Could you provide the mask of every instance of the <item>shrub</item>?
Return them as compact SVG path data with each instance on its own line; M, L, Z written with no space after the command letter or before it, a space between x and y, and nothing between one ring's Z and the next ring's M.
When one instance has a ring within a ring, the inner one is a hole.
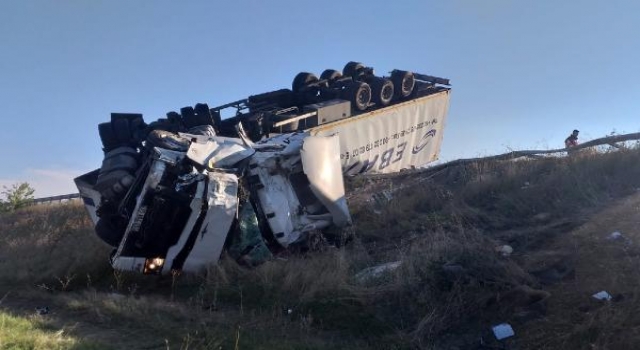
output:
M0 212L4 212L17 210L30 204L30 202L34 199L33 194L35 191L28 183L24 182L23 183L15 184L10 188L3 186L3 190L1 193L5 198L4 200L0 200Z

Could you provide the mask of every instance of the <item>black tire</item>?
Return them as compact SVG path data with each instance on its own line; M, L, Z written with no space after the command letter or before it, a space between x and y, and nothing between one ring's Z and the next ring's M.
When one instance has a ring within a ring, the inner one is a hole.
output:
M187 106L180 109L181 119L179 123L174 122L170 118L169 121L170 123L178 126L177 130L182 131L181 129L185 127L186 121L193 122L196 118L194 108L190 106Z
M142 114L122 113L111 113L111 125L112 135L116 143L116 147L126 146L129 147L138 147L140 142L140 133L146 126L143 119Z
M112 201L118 201L125 196L127 192L135 180L135 178L131 173L124 170L116 170L116 171L105 173L99 177L98 182L94 188L101 194L102 198Z
M98 124L99 135L103 145L103 150L105 153L117 147L118 146L118 142L113 132L110 121L105 123Z
M185 123L187 130L195 126L205 125L209 125L213 126L213 121L207 104L199 103L196 104L194 109L195 111L195 118L192 122L192 126L187 125L186 120Z
M144 139L143 132L147 125L144 121L141 115L138 117L134 118L130 120L130 128L136 145L139 145Z
M355 78L359 76L362 71L365 67L362 63L352 61L347 63L343 69L343 72L342 72L344 76L349 76Z
M114 135L118 142L119 146L125 145L129 145L133 142L132 138L132 134L130 128L129 121L123 118L124 119L120 119L112 120L112 127Z
M141 129L144 127L145 123L143 118L142 115L136 115L131 118L130 119L130 125L132 130L135 129Z
M135 179L134 175L139 166L138 152L133 147L127 147L121 146L108 152L106 152L95 184L94 189L99 192L104 199L116 201L123 197Z
M384 78L377 78L377 77L371 81L370 80L372 91L372 99L374 103L379 106L386 106L390 104L394 96L394 85L392 81L388 79Z
M120 230L109 220L101 217L98 221L95 227L95 231L98 237L103 241L113 247L118 247L124 235L124 230Z
M415 78L412 72L406 71L394 70L392 73L391 79L394 85L394 89L396 98L403 99L407 98L411 95L414 89L415 85Z
M173 111L166 113L166 115L168 122L169 123L173 125L181 125L185 122L183 122L183 117L178 113L174 111Z
M344 88L342 92L342 97L347 100L351 101L352 107L354 110L363 111L368 107L372 97L371 88L368 84L363 82L353 81Z
M336 70L330 69L326 69L328 70L323 71L320 77L321 80L327 80L331 82L338 79L342 77L342 73Z
M314 74L306 72L302 72L298 74L297 74L292 83L292 91L294 92L298 92L304 87L310 84L318 81L318 79Z

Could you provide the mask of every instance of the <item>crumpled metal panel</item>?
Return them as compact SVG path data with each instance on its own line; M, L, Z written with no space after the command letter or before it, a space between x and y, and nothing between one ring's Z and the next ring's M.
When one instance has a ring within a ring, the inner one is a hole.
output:
M210 137L204 142L192 142L186 154L188 158L196 163L211 169L220 168L230 168L239 162L253 155L255 151L243 143L240 139L236 139L223 137Z
M329 211L332 215L334 225L342 227L351 223L351 219L345 197L345 192L340 159L340 147L338 135L325 137L317 136L310 136L305 138L302 150L300 152L303 169L309 180L312 191Z
M183 266L183 270L188 271L195 271L209 264L217 262L223 249L225 241L236 215L238 207L238 179L236 175L227 173L215 172L209 172L208 177L209 183L207 197L208 208L203 222L193 247Z

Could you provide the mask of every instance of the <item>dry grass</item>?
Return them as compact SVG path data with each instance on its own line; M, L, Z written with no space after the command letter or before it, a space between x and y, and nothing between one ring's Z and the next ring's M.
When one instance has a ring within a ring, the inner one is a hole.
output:
M71 288L80 285L86 285L87 278L96 280L109 273L108 259L109 249L93 234L89 218L81 205L77 203L32 207L0 215L0 283L8 284L25 283L36 285L44 284L57 289Z
M637 267L640 263L640 195L636 194L599 213L586 224L569 235L556 238L547 251L561 257L573 256L571 263L575 269L575 278L547 287L554 297L549 299L548 314L546 319L531 323L522 335L530 339L526 349L578 349L588 347L594 349L636 349L640 343L640 271ZM608 291L613 297L612 302L599 302L590 295L603 290ZM609 241L606 237L615 231L623 232L623 238Z
M590 154L578 157L501 162L475 163L448 169L424 179L419 174L402 180L413 185L394 194L394 198L380 215L374 214L365 206L358 212L361 231L376 238L388 237L395 241L400 236L404 236L406 232L437 228L453 230L460 226L489 231L497 231L530 226L576 215L588 208L598 208L612 199L619 198L632 193L640 187L640 150L627 150L619 152ZM399 187L391 181L385 181L369 192L377 192L380 188Z
M520 322L514 315L523 313L525 301L499 299L501 295L541 295L541 277L560 266L570 269L581 254L576 242L556 242L589 220L595 213L615 203L617 199L636 193L640 187L640 151L636 149L621 152L592 154L576 157L500 163L479 163L450 169L423 180L416 174L403 179L401 184L407 187L396 192L393 199L384 207L366 205L356 209L357 234L367 247L372 261L387 261L398 259L409 261L400 271L394 294L383 294L380 300L386 301L388 310L400 310L394 318L384 320L399 326L403 339L411 339L412 344L420 348L447 348L447 341L473 333L469 340L451 342L463 347L476 345L481 335L485 337L489 325L510 320ZM500 244L510 244L516 251L512 257L503 260L492 249ZM398 188L393 179L375 183L367 190L373 194L381 189ZM576 343L549 348L581 349L586 347L584 333L578 333ZM551 325L545 324L537 331L550 339L559 339ZM533 349L542 344L530 339L521 340L520 347ZM601 259L600 245L596 243L594 253L588 257L593 264ZM614 339L603 335L597 348L606 348ZM566 310L552 303L558 299L550 298L549 304L559 308L558 317L563 318ZM457 266L459 273L447 272L442 266ZM446 341L427 341L447 334L453 337L440 337ZM593 292L580 291L587 300ZM593 320L582 318L583 323L592 324ZM560 244L565 248L557 250L554 244ZM584 332L594 332L588 326Z
M622 152L593 154L563 159L472 164L447 170L424 179L419 174L383 181L358 181L370 193L409 184L385 206L357 205L352 207L356 226L356 240L349 247L274 260L253 269L241 268L228 258L198 276L183 276L176 281L110 273L107 263L108 249L93 236L86 214L79 206L37 207L0 217L0 280L5 289L25 289L31 292L8 298L3 306L17 310L30 301L42 299L60 310L51 319L61 330L71 322L78 323L71 334L120 348L165 347L176 349L238 348L243 349L451 349L475 346L491 324L510 320L517 327L518 337L511 348L536 349L624 348L639 339L637 289L637 254L634 249L607 246L587 232L597 232L588 225L611 225L612 211L594 217L600 210L637 191L640 185L640 150L627 150ZM400 260L403 264L393 272L363 282L355 277L360 270L381 263ZM590 297L600 286L624 296L618 303L592 306ZM549 284L544 274L563 264L574 270L570 277ZM525 322L513 316L526 310L533 303L544 318ZM507 258L493 251L500 244L511 244L516 252ZM637 207L637 202L623 202L619 208ZM632 214L618 208L620 221ZM46 285L46 291L28 286ZM631 231L632 224L617 229Z

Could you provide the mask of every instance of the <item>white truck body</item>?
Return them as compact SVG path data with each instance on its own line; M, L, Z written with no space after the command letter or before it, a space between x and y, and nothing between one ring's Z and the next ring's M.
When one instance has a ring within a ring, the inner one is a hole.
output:
M345 175L388 173L392 173L411 168L421 167L438 159L449 105L450 90L444 90L433 94L396 104L366 113L315 127L309 130L311 135L325 136L336 134L340 136L340 157L343 169Z

